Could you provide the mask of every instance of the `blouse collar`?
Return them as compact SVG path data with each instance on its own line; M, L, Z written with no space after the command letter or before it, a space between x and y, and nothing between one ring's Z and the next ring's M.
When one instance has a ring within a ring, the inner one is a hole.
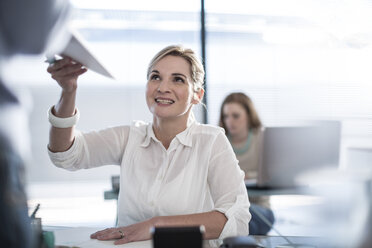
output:
M192 147L192 130L196 123L197 122L193 119L194 120L189 120L188 125L188 126L185 130L178 134L177 134L175 138L177 138L180 143L185 146ZM141 143L141 147L148 147L150 144L151 139L155 141L160 143L160 142L156 137L153 130L152 125L153 127L152 123L149 123L147 127L144 141Z

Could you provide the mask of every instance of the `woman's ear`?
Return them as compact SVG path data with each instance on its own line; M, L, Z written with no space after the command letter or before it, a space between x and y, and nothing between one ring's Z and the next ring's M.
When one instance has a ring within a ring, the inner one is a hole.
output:
M199 90L194 91L192 103L195 104L197 104L201 102L203 98L204 94L204 89L202 88L197 89Z

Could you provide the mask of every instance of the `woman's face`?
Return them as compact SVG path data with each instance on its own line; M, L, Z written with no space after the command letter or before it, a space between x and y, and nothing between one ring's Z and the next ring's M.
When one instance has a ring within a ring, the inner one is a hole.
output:
M188 113L192 105L198 102L198 101L194 99L193 84L190 72L190 65L186 60L181 57L168 55L156 63L152 69L148 81L146 91L146 99L149 110L155 117L164 118L173 118L183 116Z
M223 106L223 114L224 122L228 132L231 136L240 135L245 135L247 132L248 128L248 124L249 118L245 110L241 104L236 103L232 102L233 103L228 103Z

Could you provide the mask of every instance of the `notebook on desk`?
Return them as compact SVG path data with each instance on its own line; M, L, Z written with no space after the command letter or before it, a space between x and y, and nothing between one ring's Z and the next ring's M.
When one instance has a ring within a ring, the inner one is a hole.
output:
M258 172L257 181L246 181L246 185L248 189L267 189L290 188L298 186L305 186L298 182L298 177L305 173L312 172L312 173L327 167L338 167L339 161L341 124L336 121L325 121L313 125L303 126L279 127L267 127L264 132L262 146L262 155Z

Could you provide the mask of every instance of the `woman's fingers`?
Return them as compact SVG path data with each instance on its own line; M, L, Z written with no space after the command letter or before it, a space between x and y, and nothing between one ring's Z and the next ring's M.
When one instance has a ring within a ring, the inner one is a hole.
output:
M97 232L91 235L91 238L101 240L117 240L113 243L115 244L123 244L136 241L148 240L152 238L149 232L150 224L149 226L149 221L145 221L143 222L137 223L129 226L116 228L110 228L100 231Z
M112 232L116 230L116 228L109 228L99 231L96 232L92 234L91 235L90 237L95 239L99 236L105 235Z
M51 72L52 76L52 78L57 78L67 76L75 73L81 70L82 69L82 65L80 64L70 64L72 65L67 65L58 70Z
M132 242L128 237L124 236L123 238L119 239L114 242L115 245L125 244L131 242Z
M74 73L76 74L73 76L77 76L75 77L79 76L84 73L88 71L87 70L86 68L82 68L78 71Z
M90 238L91 237L92 239L105 240L111 240L118 239L113 243L116 244L123 244L131 242L131 241L127 235L125 233L122 228L109 228L104 230L91 234Z
M98 235L97 238L99 240L107 240L118 239L122 237L120 233L118 231L114 231L112 232L107 233L100 235Z
M94 239L103 240L121 239L125 237L125 235L123 231L121 229L117 228L109 228L104 230L91 234L91 236L90 237Z
M50 73L54 73L52 72L57 71L59 70L65 66L69 64L74 64L72 60L69 58L67 57L56 61L52 64L50 64L48 68L47 67L47 71Z
M63 58L47 69L53 79L56 80L63 90L69 92L76 89L77 85L77 79L79 76L87 71L87 69L83 67L80 63L77 63L73 61L69 58Z
M54 74L59 74L61 73L70 74L72 70L83 67L81 66L83 65L75 61L68 57L64 57L63 59L58 60L49 66L47 69L48 72L53 75Z

